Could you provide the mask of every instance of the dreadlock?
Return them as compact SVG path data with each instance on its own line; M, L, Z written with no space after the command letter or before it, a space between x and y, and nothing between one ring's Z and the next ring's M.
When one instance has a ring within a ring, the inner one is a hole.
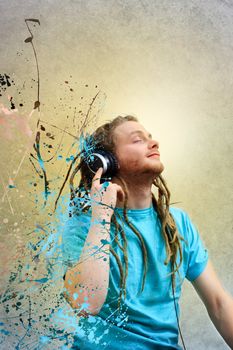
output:
M165 242L166 252L166 256L165 265L171 264L172 287L175 288L175 274L178 270L183 260L181 245L182 238L179 234L174 219L169 211L170 199L170 193L163 178L160 174L153 182L158 191L158 200L151 192L153 208L158 214L161 225L161 233ZM71 205L75 207L73 213L75 213L75 208L78 202L79 207L78 212L87 212L91 207L89 195L92 182L94 175L89 169L85 162L85 153L83 149L81 153L81 161L73 170L69 169L70 179L70 193ZM126 299L126 281L128 273L127 239L124 230L118 222L116 217L117 213L114 212L111 218L111 227L115 230L113 240L123 252L124 264L110 244L110 252L115 259L119 269L120 275L120 292L118 300L118 310L120 309L122 294ZM129 115L124 117L120 116L98 127L92 135L87 137L89 146L88 151L91 152L92 147L101 148L114 153L115 149L114 136L114 131L117 126L127 121L139 121L136 117ZM143 256L144 267L141 291L142 292L144 288L147 270L147 252L144 240L141 234L128 219L127 212L128 195L126 183L123 179L116 175L121 182L124 193L123 216L126 223L132 230L132 231L138 238L140 242ZM81 177L77 190L74 187L74 178L80 169ZM121 237L123 244L119 244L119 237ZM178 265L177 260L178 252L180 257Z

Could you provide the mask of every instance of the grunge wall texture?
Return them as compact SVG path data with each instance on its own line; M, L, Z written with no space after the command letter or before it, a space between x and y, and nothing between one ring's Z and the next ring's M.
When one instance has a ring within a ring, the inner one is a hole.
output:
M198 228L205 243L217 272L226 289L233 295L233 259L232 255L233 213L233 137L233 21L233 4L230 0L184 1L114 0L60 1L0 1L1 20L0 25L1 122L0 126L1 138L1 220L1 294L8 290L9 301L2 302L1 320L2 330L2 349L11 348L25 344L32 349L36 347L38 339L28 341L28 335L33 333L33 311L27 322L26 310L47 309L36 321L37 328L46 323L46 318L53 307L56 291L51 295L52 284L44 291L45 295L37 293L48 280L42 264L43 260L33 254L38 247L36 243L48 233L45 225L50 225L55 197L69 165L74 135L95 99L89 114L90 122L87 128L91 130L98 124L119 114L134 114L160 143L161 158L165 165L164 175L172 194L172 202L187 211ZM228 349L208 318L204 307L190 284L185 282L181 304L181 326L187 349ZM43 175L33 160L33 144L38 126L40 119L41 146L42 158L55 156L46 166L50 192L46 206ZM27 18L38 19L40 23L29 21L38 60L40 83L40 110L36 109L31 113L38 94L38 80L35 58L30 42L23 41L30 36L25 22ZM14 290L22 287L22 293L29 289L36 295L33 307L31 298L14 301ZM48 348L54 349L60 344L57 339L49 343L45 333L39 340ZM56 280L55 291L61 288L61 280ZM19 328L16 338L13 333Z

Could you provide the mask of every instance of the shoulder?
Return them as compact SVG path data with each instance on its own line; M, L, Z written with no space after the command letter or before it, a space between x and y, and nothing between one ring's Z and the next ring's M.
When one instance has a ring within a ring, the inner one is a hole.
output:
M182 226L184 229L188 223L192 221L191 220L188 214L185 210L175 207L170 207L169 210L170 214L171 214L175 221L178 226Z
M63 236L72 236L74 237L83 235L81 233L87 232L89 229L90 224L91 220L91 214L89 210L88 212L84 213L80 212L75 214L70 217L66 218L63 223L63 231L62 229Z
M76 223L74 222L80 222L85 221L83 222L90 220L91 216L91 211L89 208L87 211L83 211L79 210L77 209L78 208L74 209L71 216L65 221L70 222Z
M174 219L177 226L177 228L182 237L187 240L190 244L197 244L200 238L200 234L198 229L196 225L194 224L189 215L185 210L179 208L173 207L170 208L170 213L171 213Z
M61 246L63 262L66 266L70 266L78 261L81 251L83 247L90 227L91 220L91 216L89 212L85 213L80 213L80 215L74 215L66 220L63 225L61 224L62 235Z
M169 210L171 214L179 217L180 216L187 215L187 214L183 209L175 207L170 207Z

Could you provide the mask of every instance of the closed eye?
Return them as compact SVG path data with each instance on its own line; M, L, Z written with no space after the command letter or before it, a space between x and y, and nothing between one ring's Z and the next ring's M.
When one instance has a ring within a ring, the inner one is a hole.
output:
M142 137L138 137L134 139L133 142L133 143L140 142L144 141L144 138Z

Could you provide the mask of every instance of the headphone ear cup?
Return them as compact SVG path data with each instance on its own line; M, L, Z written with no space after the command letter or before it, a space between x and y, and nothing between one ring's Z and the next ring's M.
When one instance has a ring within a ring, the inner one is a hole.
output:
M118 169L119 168L117 159L113 153L105 150L101 150L97 149L99 150L95 150L89 155L88 156L85 161L89 169L92 173L96 173L96 172L101 166L103 169L103 173L104 177L112 177L117 173Z
M111 152L107 152L106 157L107 159L108 157L109 163L107 166L107 169L105 175L108 177L113 177L118 171L119 166L118 163L116 156L112 153Z

